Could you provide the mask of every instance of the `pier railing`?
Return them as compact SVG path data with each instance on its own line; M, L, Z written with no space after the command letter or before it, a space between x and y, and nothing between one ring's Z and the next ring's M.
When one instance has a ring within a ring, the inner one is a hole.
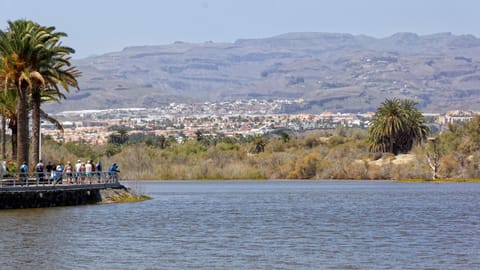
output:
M71 173L59 172L54 171L52 172L14 172L2 177L0 175L0 187L4 187L8 186L19 187L55 185L78 185L101 184L109 184L118 183L120 179L118 172L109 172L107 171L87 173L83 172L76 173L76 172Z

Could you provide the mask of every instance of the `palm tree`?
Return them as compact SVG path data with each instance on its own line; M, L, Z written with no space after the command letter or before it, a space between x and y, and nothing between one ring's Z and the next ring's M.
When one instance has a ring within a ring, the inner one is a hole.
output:
M8 127L11 131L11 136L10 140L12 148L11 149L11 158L16 160L17 134L17 115L16 111L17 97L18 96L16 91L3 91L0 95L0 114L2 115L2 119L8 120ZM5 151L5 146L3 146L3 151ZM2 130L2 134L6 131ZM6 155L3 152L2 155ZM1 142L4 144L4 141Z
M394 154L403 153L410 151L414 143L425 140L429 130L421 113L415 107L416 103L412 100L386 99L378 109L372 121L372 124L369 129L369 146L371 151L380 152L389 152Z
M31 21L19 20L14 22L8 21L9 28L6 32L0 30L0 54L2 57L2 80L4 80L4 86L5 90L15 89L18 93L17 102L17 139L19 142L16 149L17 155L17 165L23 162L28 162L29 138L28 124L29 120L28 113L28 96L30 91L35 85L44 83L32 64L38 55L44 50L41 41L41 34L37 25Z
M397 139L397 135L404 127L404 113L398 99L386 99L381 105L378 109L372 121L372 125L369 130L371 142L370 145L373 150L376 151L386 152L387 151L393 153L394 151L395 139Z
M16 159L17 133L17 115L16 106L18 97L18 93L15 91L3 91L0 95L0 114L2 117L2 121L8 120L8 127L12 133L11 139L12 151L11 155L12 159ZM41 118L46 120L55 125L57 129L63 131L62 125L55 119L50 116L46 113L40 110ZM51 91L42 91L43 99L47 99L51 101L57 100L56 94L52 96L48 95ZM3 147L2 151L5 151L5 146L1 146ZM2 125L2 133L5 132ZM1 154L5 157L5 152ZM3 138L2 145L5 143Z
M262 152L264 152L267 141L265 137L261 135L254 135L252 143L253 143L253 147L252 152L256 154L258 154Z
M121 127L114 133L110 134L109 139L109 143L114 144L118 144L118 145L127 143L129 138L128 134L128 130L125 128Z
M32 90L31 94L32 110L32 145L33 151L32 158L34 163L37 163L39 159L40 139L40 120L42 113L40 107L42 102L57 101L61 98L65 98L61 91L62 87L66 92L70 91L70 86L78 88L78 83L76 79L80 74L75 68L70 66L70 59L69 55L75 52L72 48L61 45L60 40L63 37L67 37L67 34L62 32L56 32L54 27L43 28L44 34L43 41L46 49L41 55L41 59L37 59L37 69L45 84L41 85L37 84ZM44 92L49 91L49 93Z
M60 32L54 32L54 27L43 27L31 21L25 20L18 20L13 22L9 21L7 31L0 31L0 54L2 58L0 79L5 81L5 89L14 88L18 94L17 111L18 141L23 143L17 144L17 164L28 160L29 141L28 137L28 101L31 93L33 125L34 162L38 162L40 117L41 113L40 106L42 99L42 91L46 89L54 89L61 97L60 86L68 92L70 86L78 87L76 79L80 74L75 68L71 67L69 54L75 51L68 47L61 46L60 38L67 35Z
M0 101L0 105L1 125L0 137L1 141L1 155L2 159L6 160L6 129L7 119L6 115L3 110L4 105L5 107L5 102L1 100ZM3 84L3 80L0 80L0 89L4 89ZM2 73L2 67L0 64L0 77ZM0 59L2 59L1 55L0 54Z
M6 118L3 116L2 115L1 122L0 136L1 144L1 157L4 161L7 158L6 153Z
M426 141L429 129L421 112L415 108L416 104L414 101L407 99L401 101L401 106L405 112L406 116L405 123L406 123L404 131L399 135L399 140L398 147L400 152L406 152L410 151L414 144L422 141Z

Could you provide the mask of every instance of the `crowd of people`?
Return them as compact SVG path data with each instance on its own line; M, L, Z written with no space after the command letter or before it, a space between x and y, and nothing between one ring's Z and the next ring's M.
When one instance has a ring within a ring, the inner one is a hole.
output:
M95 164L92 160L88 160L86 163L79 160L73 165L69 160L65 165L60 162L53 164L50 160L46 165L40 160L35 166L34 171L35 177L39 183L52 182L55 184L59 183L76 184L88 184L104 182L114 182L118 181L118 174L119 170L118 165L114 163L104 172L102 164L100 161ZM20 167L20 173L22 177L26 179L28 176L29 169L27 164L23 163Z

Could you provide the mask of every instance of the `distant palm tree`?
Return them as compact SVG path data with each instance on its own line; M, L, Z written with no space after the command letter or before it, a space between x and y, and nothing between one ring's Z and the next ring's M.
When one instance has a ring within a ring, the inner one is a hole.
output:
M416 103L412 100L386 99L378 109L373 119L369 131L369 146L371 151L378 152L389 152L394 154L403 153L410 151L414 143L425 140L429 131L428 127L425 123L424 116L415 107Z
M253 144L253 152L257 154L264 152L267 141L265 137L260 135L255 135L252 142Z
M415 106L418 105L412 100L406 99L401 101L401 105L406 114L405 124L405 128L402 134L400 134L398 141L399 141L398 145L399 151L405 153L411 150L414 144L421 141L425 141L429 132L429 129L421 112L417 110Z
M127 143L129 138L128 134L128 130L125 128L121 127L114 133L110 134L109 139L109 143L118 145Z

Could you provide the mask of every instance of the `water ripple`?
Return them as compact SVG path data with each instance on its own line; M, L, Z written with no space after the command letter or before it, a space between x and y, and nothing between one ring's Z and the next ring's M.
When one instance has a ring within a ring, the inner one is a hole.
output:
M1 242L0 259L3 269L480 269L480 210L480 184L448 184L436 185L358 182L256 181L218 182L146 182L142 188L155 199L140 203L24 210L0 211Z

